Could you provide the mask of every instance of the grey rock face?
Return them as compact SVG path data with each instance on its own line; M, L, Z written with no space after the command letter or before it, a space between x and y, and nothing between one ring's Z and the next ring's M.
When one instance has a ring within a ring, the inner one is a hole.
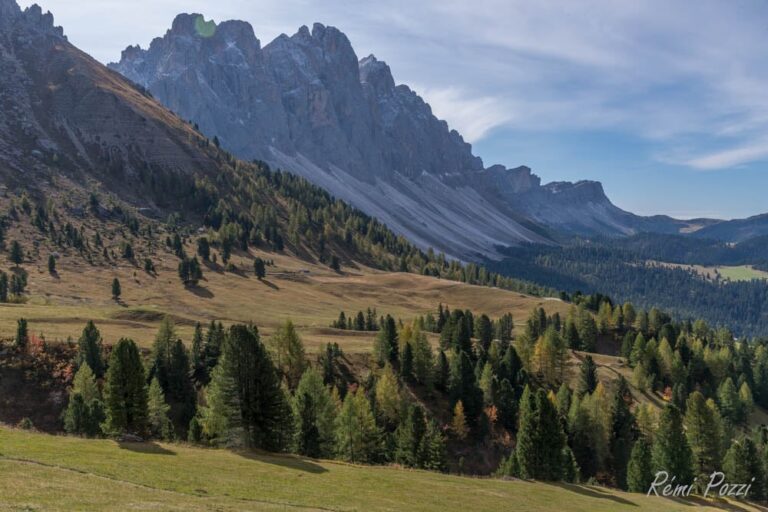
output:
M223 145L241 158L262 160L303 176L378 218L422 247L432 247L463 259L497 255L497 247L527 242L551 243L551 228L565 232L626 234L633 232L638 218L612 205L597 182L540 184L540 179L524 166L513 170L496 165L487 169L459 134L432 113L430 106L406 85L396 85L388 65L371 55L359 61L347 37L334 27L316 24L310 29L303 25L294 36L282 35L262 48L249 23L230 21L215 25L197 14L179 14L164 37L153 40L147 50L129 46L111 67L147 89L171 110L196 123L209 137L218 136Z

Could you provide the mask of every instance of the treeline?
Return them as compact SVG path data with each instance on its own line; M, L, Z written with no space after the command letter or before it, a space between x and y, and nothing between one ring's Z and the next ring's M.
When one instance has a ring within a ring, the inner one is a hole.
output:
M623 301L628 301L645 308L656 306L668 311L678 319L701 318L714 325L726 326L740 336L756 336L768 333L768 318L763 313L768 307L768 288L762 280L734 282L710 281L693 271L650 263L636 253L597 242L589 243L577 243L564 247L531 246L509 250L507 260L488 264L493 270L508 275L526 278L545 285L572 293L578 291L589 293L599 291Z
M380 326L383 322L383 317L377 319L377 315L376 308L369 308L364 312L359 310L356 315L347 316L344 311L341 311L338 318L329 325L333 328L345 330L370 331L378 331Z
M264 343L255 325L233 325L225 329L221 323L213 322L206 328L196 325L190 349L180 340L170 319L163 320L147 358L131 339L121 339L111 348L105 346L96 325L89 321L78 341L74 375L62 421L64 430L72 435L171 440L184 439L189 442L224 447L245 447L366 463L395 462L406 466L441 471L447 470L446 432L434 417L406 392L402 381L390 366L377 370L363 382L346 381L339 365L344 356L337 344L329 344L313 366L309 363L301 340L290 320ZM44 343L32 349L26 321L20 319L15 341L16 350L36 354L47 349Z

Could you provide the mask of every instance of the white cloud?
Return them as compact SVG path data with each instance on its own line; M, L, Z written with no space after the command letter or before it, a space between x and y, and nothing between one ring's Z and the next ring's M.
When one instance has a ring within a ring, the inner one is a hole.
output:
M752 143L745 145L720 151L710 153L691 158L682 162L686 165L695 169L704 170L714 170L737 167L744 164L768 159L768 140Z

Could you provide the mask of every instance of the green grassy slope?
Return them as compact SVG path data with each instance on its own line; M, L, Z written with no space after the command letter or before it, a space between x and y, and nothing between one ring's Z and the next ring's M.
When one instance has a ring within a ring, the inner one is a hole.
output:
M498 511L502 510L584 512L619 511L690 511L695 506L716 510L718 503L698 501L683 502L624 493L596 487L461 477L384 467L368 467L301 459L296 457L233 452L168 444L139 444L52 436L0 427L0 510L321 510ZM718 504L731 510L759 510L744 504Z

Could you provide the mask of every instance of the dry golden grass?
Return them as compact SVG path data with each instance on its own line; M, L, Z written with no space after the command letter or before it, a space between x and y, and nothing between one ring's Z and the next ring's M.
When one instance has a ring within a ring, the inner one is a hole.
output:
M255 253L234 255L233 260L240 272L225 272L219 265L204 269L204 279L196 289L186 289L176 275L178 259L164 251L156 251L153 258L159 275L153 277L122 259L115 265L88 265L77 257L61 257L57 267L57 276L50 275L42 262L23 265L29 273L29 297L26 304L5 304L0 306L0 334L12 336L17 318L26 317L33 333L41 333L49 340L64 340L68 337L77 338L87 320L94 319L108 344L123 336L132 338L145 347L151 343L160 320L166 314L174 318L181 336L188 342L196 321L253 322L267 335L288 318L297 325L308 349L312 351L328 342L338 342L346 352L368 352L374 335L370 333L336 330L328 327L342 309L349 314L372 307L380 314L390 314L405 321L434 310L440 302L454 308L469 309L495 317L510 311L518 323L522 322L534 307L542 306L550 313L557 311L563 313L570 307L560 300L533 297L510 291L470 285L413 274L379 272L364 267L346 268L340 275L321 265L314 265L285 254L257 253L266 259L275 260L263 282L256 279L252 271L252 258ZM123 286L120 304L111 299L111 282L116 276Z

